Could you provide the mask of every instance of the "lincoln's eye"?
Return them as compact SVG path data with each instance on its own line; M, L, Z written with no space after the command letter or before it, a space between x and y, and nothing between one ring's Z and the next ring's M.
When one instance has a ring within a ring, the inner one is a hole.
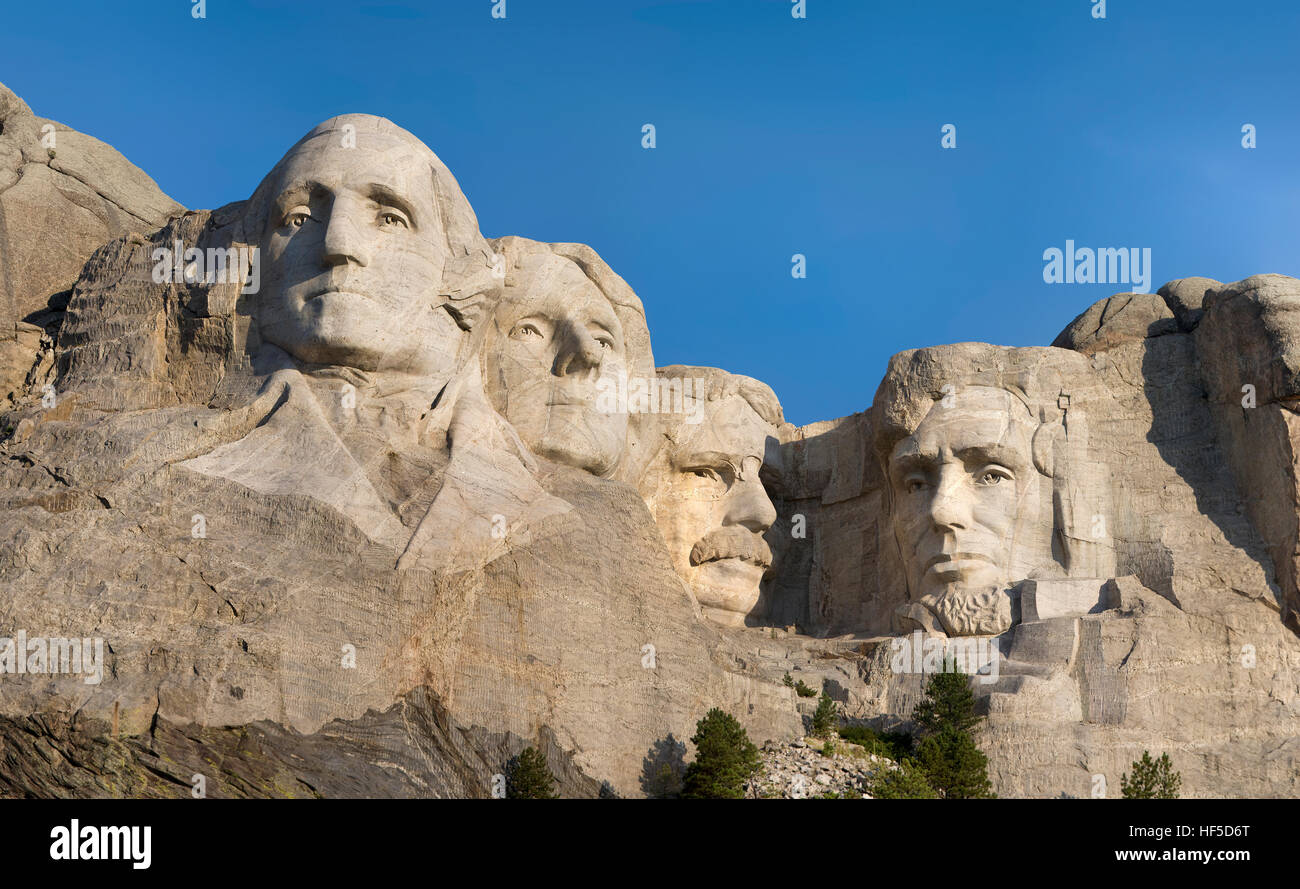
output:
M408 228L409 224L404 214L394 210L386 210L380 213L380 219L382 226L389 228L399 227Z
M1008 471L1000 468L989 468L982 471L977 475L976 482L982 486L995 486L1012 477Z
M918 479L910 479L905 482L905 490L909 493L916 493L926 487L924 480Z

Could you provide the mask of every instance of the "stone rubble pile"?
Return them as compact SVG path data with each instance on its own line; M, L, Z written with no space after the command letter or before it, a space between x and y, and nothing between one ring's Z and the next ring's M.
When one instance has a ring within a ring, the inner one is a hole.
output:
M762 769L747 786L746 798L761 799L871 798L866 791L870 779L881 769L897 767L889 758L868 753L862 746L838 738L830 739L831 753L826 752L827 741L809 736L784 743L769 740L761 748Z

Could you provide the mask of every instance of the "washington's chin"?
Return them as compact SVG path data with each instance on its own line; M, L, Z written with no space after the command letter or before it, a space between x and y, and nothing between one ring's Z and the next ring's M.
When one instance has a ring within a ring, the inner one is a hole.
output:
M421 343L411 342L408 336L392 331L388 324L360 313L330 313L305 323L281 324L263 327L263 339L279 347L300 361L315 364L329 364L352 367L367 371L385 371L394 370L435 374L441 369L450 369L454 364L460 340L447 342L444 348L437 348L433 333Z
M316 338L287 345L273 341L300 362L308 364L331 365L354 368L368 372L395 371L414 371L413 362L402 360L401 356L393 353L377 353L366 344L343 341L331 338Z
M372 332L382 324L386 315L391 319L392 307L385 307L357 292L331 291L301 300L299 314L302 324L308 328L329 329L343 336L350 327L356 329L354 336L360 336L362 331Z
M412 359L432 349L442 354L443 359L458 348L464 334L444 312L404 312L388 301L380 302L359 292L330 291L308 298L290 293L264 311L260 319L263 330L270 333L266 338L294 354L318 363L339 363L337 359L348 357L378 365L391 362L394 355L409 355Z
M728 612L737 616L742 624L743 618L752 611L760 596L760 583L767 568L739 558L726 558L707 562L689 569L691 585L702 608Z

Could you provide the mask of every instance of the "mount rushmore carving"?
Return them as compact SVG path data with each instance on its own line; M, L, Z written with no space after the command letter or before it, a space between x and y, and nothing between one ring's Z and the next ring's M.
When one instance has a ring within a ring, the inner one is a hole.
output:
M922 638L951 649L972 636L992 654L978 683L993 784L1001 795L1088 796L1094 774L1117 776L1142 749L1175 751L1188 793L1205 796L1298 794L1300 667L1296 458L1300 281L1270 274L1231 284L1183 278L1152 294L1118 294L1087 310L1050 347L934 346L896 354L866 412L796 428L763 382L704 366L656 367L651 347L654 310L588 246L486 237L452 174L420 139L381 117L349 114L322 123L293 146L248 199L210 211L183 211L109 147L61 127L58 166L42 153L39 117L0 87L0 278L9 327L0 514L1 638L103 639L102 679L92 684L54 657L0 676L0 785L8 795L181 795L201 772L211 795L491 795L492 775L525 745L541 747L567 795L640 794L648 757L715 705L735 713L756 740L801 735L800 703L781 680L789 671L830 688L847 717L890 728L907 720L925 675L898 665L898 647ZM80 226L63 226L64 195L84 187L103 197Z

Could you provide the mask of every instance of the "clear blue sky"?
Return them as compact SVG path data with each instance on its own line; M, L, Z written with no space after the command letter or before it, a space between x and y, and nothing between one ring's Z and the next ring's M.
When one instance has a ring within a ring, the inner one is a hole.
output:
M972 339L1012 345L1046 344L1087 305L1127 285L1045 285L1042 253L1070 238L1082 245L1151 247L1154 289L1168 279L1201 274L1227 281L1266 271L1300 275L1300 4L1292 0L1108 0L1106 20L1093 20L1091 0L806 1L807 20L793 20L788 1L507 0L507 19L491 18L492 0L395 3L207 0L205 20L192 19L189 0L9 4L0 33L0 78L37 112L112 143L188 208L208 208L246 197L283 152L316 122L341 112L385 115L423 138L455 172L487 234L589 243L631 283L647 307L657 362L716 365L772 384L796 424L844 415L869 406L889 355L906 348ZM807 255L807 279L790 277L793 253ZM940 127L957 126L957 149L940 148ZM657 126L657 149L641 148L642 124ZM1244 123L1257 127L1258 148L1240 147Z

